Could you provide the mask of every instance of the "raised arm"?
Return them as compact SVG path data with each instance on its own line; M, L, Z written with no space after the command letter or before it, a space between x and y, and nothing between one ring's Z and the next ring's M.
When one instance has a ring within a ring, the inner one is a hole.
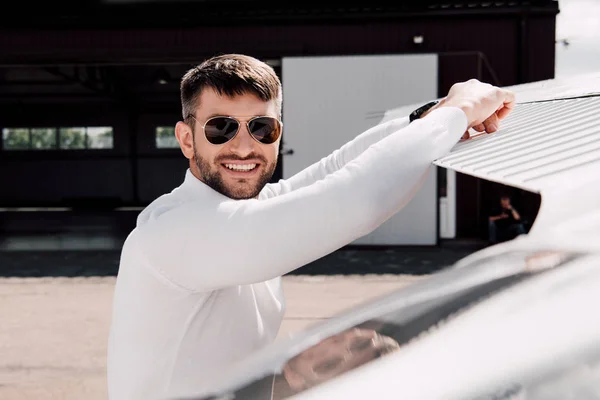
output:
M513 218L517 221L519 221L521 219L520 215L515 208L511 206L510 208L510 212L512 213Z
M223 196L214 208L191 201L149 220L135 231L131 238L153 267L176 284L194 290L211 290L228 286L260 282L280 276L321 257L372 231L406 204L419 188L433 160L447 153L463 134L467 126L465 115L459 108L444 108L436 111L429 117L397 131L373 145L342 168L313 184L280 196L264 200L230 200Z
M514 95L486 84L471 81L453 86L443 106L431 112L428 116L392 133L371 146L341 168L315 183L276 197L263 200L231 200L211 190L213 205L190 201L153 218L137 229L129 238L152 267L176 284L193 290L204 291L235 285L255 283L278 277L326 255L375 229L403 207L420 187L434 160L448 153L469 127L484 123L491 118L497 121L507 115L514 103Z

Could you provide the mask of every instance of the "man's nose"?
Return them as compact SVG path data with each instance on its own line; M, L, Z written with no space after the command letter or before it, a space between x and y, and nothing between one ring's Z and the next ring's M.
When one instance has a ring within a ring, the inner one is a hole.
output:
M255 147L257 143L251 136L249 132L245 123L242 123L239 131L235 137L230 143L230 151L241 157L244 157L253 152Z

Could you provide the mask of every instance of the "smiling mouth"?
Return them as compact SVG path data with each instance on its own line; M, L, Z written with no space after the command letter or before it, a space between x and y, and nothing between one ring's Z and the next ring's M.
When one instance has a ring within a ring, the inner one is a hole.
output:
M222 164L226 169L237 172L249 172L255 170L258 165L258 164L254 163L250 164L235 164L225 163L227 164Z

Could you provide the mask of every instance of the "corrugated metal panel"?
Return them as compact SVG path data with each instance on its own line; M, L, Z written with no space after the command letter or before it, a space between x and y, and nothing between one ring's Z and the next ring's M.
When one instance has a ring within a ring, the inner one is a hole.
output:
M516 99L519 104L525 103L564 99L598 95L600 94L600 72L594 72L579 75L563 77L504 87L506 89L513 91L516 95ZM387 110L383 113L378 112L374 112L367 118L376 118L383 117L380 123L383 123L395 118L405 117L416 108L433 99L425 100L421 102L405 105L393 109Z
M502 123L499 131L491 135L481 135L456 145L449 155L435 161L436 165L485 179L536 192L555 186L561 182L579 178L584 173L598 173L600 169L600 96L517 104L514 110Z
M600 72L588 73L546 80L505 87L507 89L515 92L517 97L517 102L522 103L546 100L553 100L577 97L600 93Z

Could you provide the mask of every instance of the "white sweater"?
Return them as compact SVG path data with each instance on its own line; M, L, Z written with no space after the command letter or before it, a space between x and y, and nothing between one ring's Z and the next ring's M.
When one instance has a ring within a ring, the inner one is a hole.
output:
M182 185L157 199L139 214L136 227L124 243L114 296L113 315L109 341L107 374L110 400L160 399L193 394L206 389L210 384L210 373L225 373L231 364L273 341L277 334L285 308L280 276L324 256L372 231L401 209L419 189L434 160L448 153L467 129L467 118L459 108L445 107L433 111L426 117L408 125L408 118L396 119L371 128L328 156L289 179L265 186L258 199L232 200L215 191L194 177L188 169Z

